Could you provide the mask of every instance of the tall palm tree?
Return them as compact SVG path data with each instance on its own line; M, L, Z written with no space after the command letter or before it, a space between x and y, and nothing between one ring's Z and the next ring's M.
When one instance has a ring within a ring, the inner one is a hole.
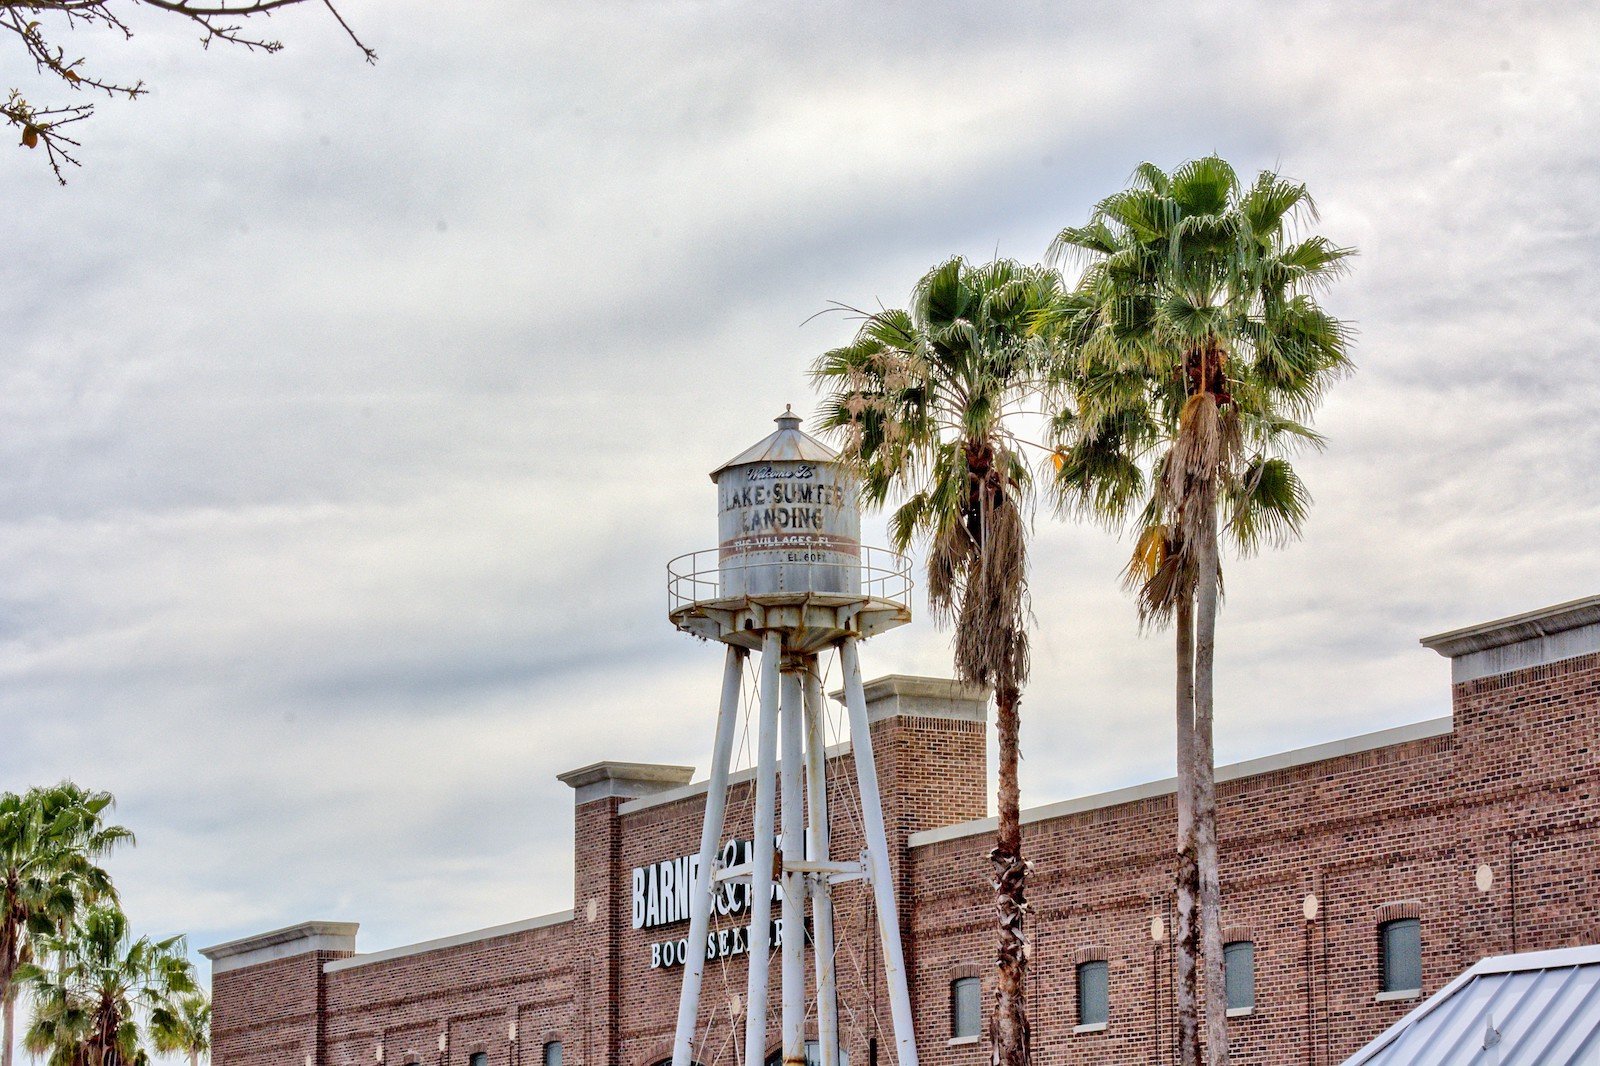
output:
M204 992L198 990L177 1000L172 1015L153 1029L153 1043L156 1051L164 1054L177 1053L188 1055L191 1066L199 1066L200 1057L210 1051L211 1004Z
M31 988L32 1019L24 1038L25 1047L49 1066L143 1066L148 1062L152 1035L176 1028L180 998L196 993L192 967L184 953L181 935L158 940L132 936L126 916L114 906L96 904L83 912L64 938L52 933L42 938L42 946L62 964L54 968L27 963L17 973Z
M67 780L57 785L31 789L22 794L0 793L0 1066L11 1066L18 968L34 960L37 938L64 930L81 907L100 900L116 900L110 877L97 862L119 843L132 842L132 834L122 826L105 824L105 815L114 803L110 793L84 789Z
M1072 400L1055 419L1057 501L1066 509L1136 526L1138 539L1126 575L1138 594L1142 623L1175 627L1178 796L1177 952L1180 1062L1200 1063L1198 958L1203 956L1207 1059L1215 1065L1228 1060L1217 849L1213 740L1215 628L1222 587L1220 541L1227 535L1244 553L1297 536L1310 500L1286 457L1297 445L1321 445L1306 423L1329 382L1349 369L1347 329L1320 307L1316 298L1353 252L1318 236L1298 236L1297 227L1316 218L1306 187L1266 171L1245 187L1225 160L1209 157L1181 165L1169 175L1149 163L1138 168L1131 187L1100 202L1087 226L1063 229L1052 252L1079 256L1086 266L1079 284L1044 320L1065 354L1055 366L1055 384Z
M891 536L898 551L917 544L925 548L930 611L954 626L954 670L961 680L994 687L999 752L998 831L991 857L1000 930L996 1000L990 1024L995 1064L1021 1066L1029 1061L1030 1039L1025 1000L1025 882L1029 865L1023 858L1018 780L1019 703L1028 672L1027 514L1033 475L1008 424L1037 379L1038 357L1030 323L1060 295L1055 272L1006 260L975 266L958 257L936 266L916 284L909 307L867 315L852 343L825 353L815 362L814 377L826 394L819 424L843 442L842 455L862 476L864 497L874 506L901 499L891 518Z

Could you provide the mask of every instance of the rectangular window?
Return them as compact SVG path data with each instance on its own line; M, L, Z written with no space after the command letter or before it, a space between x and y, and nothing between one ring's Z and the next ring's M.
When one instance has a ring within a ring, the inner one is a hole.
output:
M981 1026L981 980L977 976L956 979L951 986L951 1032L953 1038L975 1037L979 1035Z
M1236 941L1224 945L1224 969L1227 1010L1232 1011L1252 1011L1255 1003L1254 946L1252 941Z
M1420 992L1422 984L1420 921L1414 917L1384 923L1380 928L1382 963L1382 992Z
M563 1049L561 1041L550 1041L544 1045L542 1057L542 1066L562 1066L563 1058Z
M1077 966L1077 1009L1079 1026L1104 1026L1108 1020L1109 994L1109 982L1108 963L1104 961L1088 961Z
M489 1059L487 1053L483 1052L476 1052L468 1056L468 1066L488 1066Z

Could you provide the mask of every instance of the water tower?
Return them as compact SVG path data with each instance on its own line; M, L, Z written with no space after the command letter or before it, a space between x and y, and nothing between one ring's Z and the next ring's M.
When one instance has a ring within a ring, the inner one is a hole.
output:
M720 546L677 558L668 564L669 618L679 630L728 645L701 840L692 888L691 925L673 1049L673 1066L691 1066L714 893L726 881L749 881L750 931L744 1065L759 1066L764 1060L773 878L782 888L781 1021L783 1060L786 1066L804 1066L806 1009L805 936L789 934L804 928L806 904L811 903L817 1032L823 1066L838 1066L838 1023L831 886L847 880L868 880L873 894L899 1066L917 1066L911 1003L857 648L858 641L909 621L910 562L900 555L860 545L859 483L830 448L800 430L801 418L786 408L775 432L711 473L718 490ZM839 657L866 848L857 858L837 859L831 854L828 827L823 695L817 658L835 648ZM731 867L719 864L720 846L745 659L751 650L760 652L752 859ZM780 783L782 823L775 843L773 829Z

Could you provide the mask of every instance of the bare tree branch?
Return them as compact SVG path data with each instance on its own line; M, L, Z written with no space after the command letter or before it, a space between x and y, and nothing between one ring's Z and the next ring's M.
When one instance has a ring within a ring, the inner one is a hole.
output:
M359 38L332 0L89 0L0 0L0 29L16 39L41 76L57 80L73 92L100 91L111 97L137 98L147 92L142 81L127 82L89 73L84 57L71 57L51 39L63 29L104 28L129 39L133 35L122 14L139 4L187 19L202 30L202 48L218 41L269 54L282 50L282 42L246 34L245 23L252 17L268 18L278 9L304 3L321 3L370 64L378 55ZM64 167L81 165L73 153L81 144L60 131L63 126L91 117L94 103L32 106L18 87L11 87L0 112L5 123L20 130L20 147L34 149L43 144L49 164L59 182L65 184ZM47 30L46 20L53 20L53 31Z

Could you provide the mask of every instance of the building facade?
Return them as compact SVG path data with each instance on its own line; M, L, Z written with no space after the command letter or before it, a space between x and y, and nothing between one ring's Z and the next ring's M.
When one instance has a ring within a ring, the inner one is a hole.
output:
M1423 642L1452 660L1452 716L1217 769L1231 1045L1240 1064L1338 1064L1482 957L1600 942L1600 596L1433 637ZM655 1066L669 1056L687 926L687 857L697 849L706 788L682 767L604 761L561 776L574 789L574 909L417 945L357 954L354 923L313 922L205 949L213 965L215 1066L502 1066ZM1025 851L1033 860L1030 1001L1038 1063L1170 1063L1174 1044L1172 944L1173 782L1164 781L1025 811ZM979 1016L988 999L995 936L988 882L984 695L938 679L885 677L867 687L922 1059L933 1066L980 1066L990 1055ZM850 883L836 888L842 1048L854 1066L888 1066L894 1055L867 890ZM730 886L717 899L696 1055L707 1066L737 1063L743 1043L744 898ZM857 852L855 796L841 784L830 798L837 856ZM750 780L736 774L727 825L750 824ZM777 1044L776 993L768 1046Z

